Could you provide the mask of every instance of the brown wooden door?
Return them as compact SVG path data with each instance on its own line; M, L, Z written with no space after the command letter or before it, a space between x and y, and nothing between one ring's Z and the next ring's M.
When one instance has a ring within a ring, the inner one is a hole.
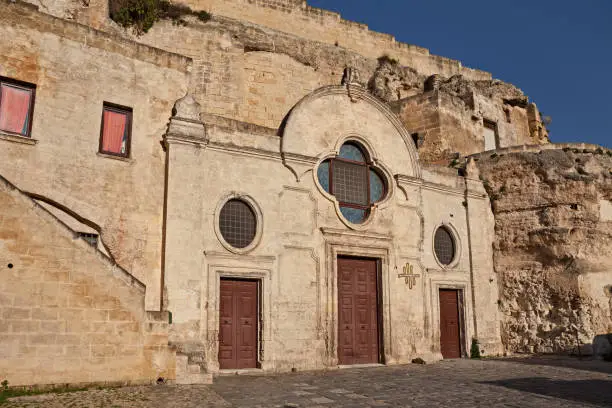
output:
M459 311L459 290L440 289L439 293L440 307L440 333L441 351L443 358L461 358L460 328Z
M220 285L220 319L219 342L219 363L221 369L231 369L256 368L257 362L257 281L222 279Z
M377 265L376 260L371 260L348 258L338 258L338 354L339 364L348 365L352 364L379 363L378 302L377 295Z

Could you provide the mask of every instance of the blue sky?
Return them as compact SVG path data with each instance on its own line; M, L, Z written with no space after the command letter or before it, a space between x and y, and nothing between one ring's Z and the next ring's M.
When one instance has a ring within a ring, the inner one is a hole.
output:
M612 0L520 0L504 2L492 0L413 0L307 0L309 5L339 12L343 18L367 24L371 30L393 34L397 40L425 47L432 53L460 60L466 66L491 72L494 77L514 84L523 90L545 115L551 116L550 134L552 142L589 142L612 148Z

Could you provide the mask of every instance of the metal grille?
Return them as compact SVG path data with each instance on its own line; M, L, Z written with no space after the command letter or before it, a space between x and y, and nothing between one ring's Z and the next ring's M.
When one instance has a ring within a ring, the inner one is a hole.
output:
M434 248L436 256L440 262L444 265L449 265L453 260L455 256L455 246L454 241L450 232L444 227L439 227L436 232L434 239Z
M333 192L337 199L341 202L362 205L368 205L368 184L367 167L362 165L348 163L336 160L333 169Z
M98 234L90 233L78 232L79 236L89 243L91 245L95 247L97 246L98 238Z
M236 199L231 199L221 209L219 221L220 232L227 243L236 248L244 248L251 244L255 237L256 231L256 218L254 213L250 206L243 201Z

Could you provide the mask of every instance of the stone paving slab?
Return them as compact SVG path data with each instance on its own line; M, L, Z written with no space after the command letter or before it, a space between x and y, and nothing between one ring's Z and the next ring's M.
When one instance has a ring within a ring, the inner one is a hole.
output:
M212 388L234 407L282 407L286 405L311 408L316 406L351 407L477 407L588 407L599 406L612 407L612 376L604 370L609 366L604 362L574 362L573 368L566 368L555 359L556 366L544 360L537 363L526 360L503 361L491 360L452 360L426 366L418 365L340 370L253 378L249 381L239 377L225 377L216 379ZM305 389L314 394L305 395L298 392ZM576 364L583 365L585 369L575 369Z
M10 402L1 408L47 407L52 408L68 407L77 408L147 408L151 407L168 408L222 407L247 408L421 407L433 408L440 407L462 408L467 407L559 407L612 407L612 384L611 363L556 359L517 359L513 360L452 360L430 365L413 365L350 369L277 375L216 377L213 386L174 386L166 385L83 391L75 393L32 397Z

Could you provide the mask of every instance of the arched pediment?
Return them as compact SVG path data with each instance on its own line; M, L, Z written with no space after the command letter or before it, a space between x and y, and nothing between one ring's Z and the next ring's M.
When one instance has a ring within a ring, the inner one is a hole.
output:
M394 175L398 174L417 178L421 177L418 154L410 135L399 119L385 104L374 97L364 88L358 85L330 86L321 88L306 96L293 108L288 117L282 134L281 151L285 165L293 171L298 179L323 157L336 153L341 141L354 136L367 143L375 154L373 159L382 162Z

